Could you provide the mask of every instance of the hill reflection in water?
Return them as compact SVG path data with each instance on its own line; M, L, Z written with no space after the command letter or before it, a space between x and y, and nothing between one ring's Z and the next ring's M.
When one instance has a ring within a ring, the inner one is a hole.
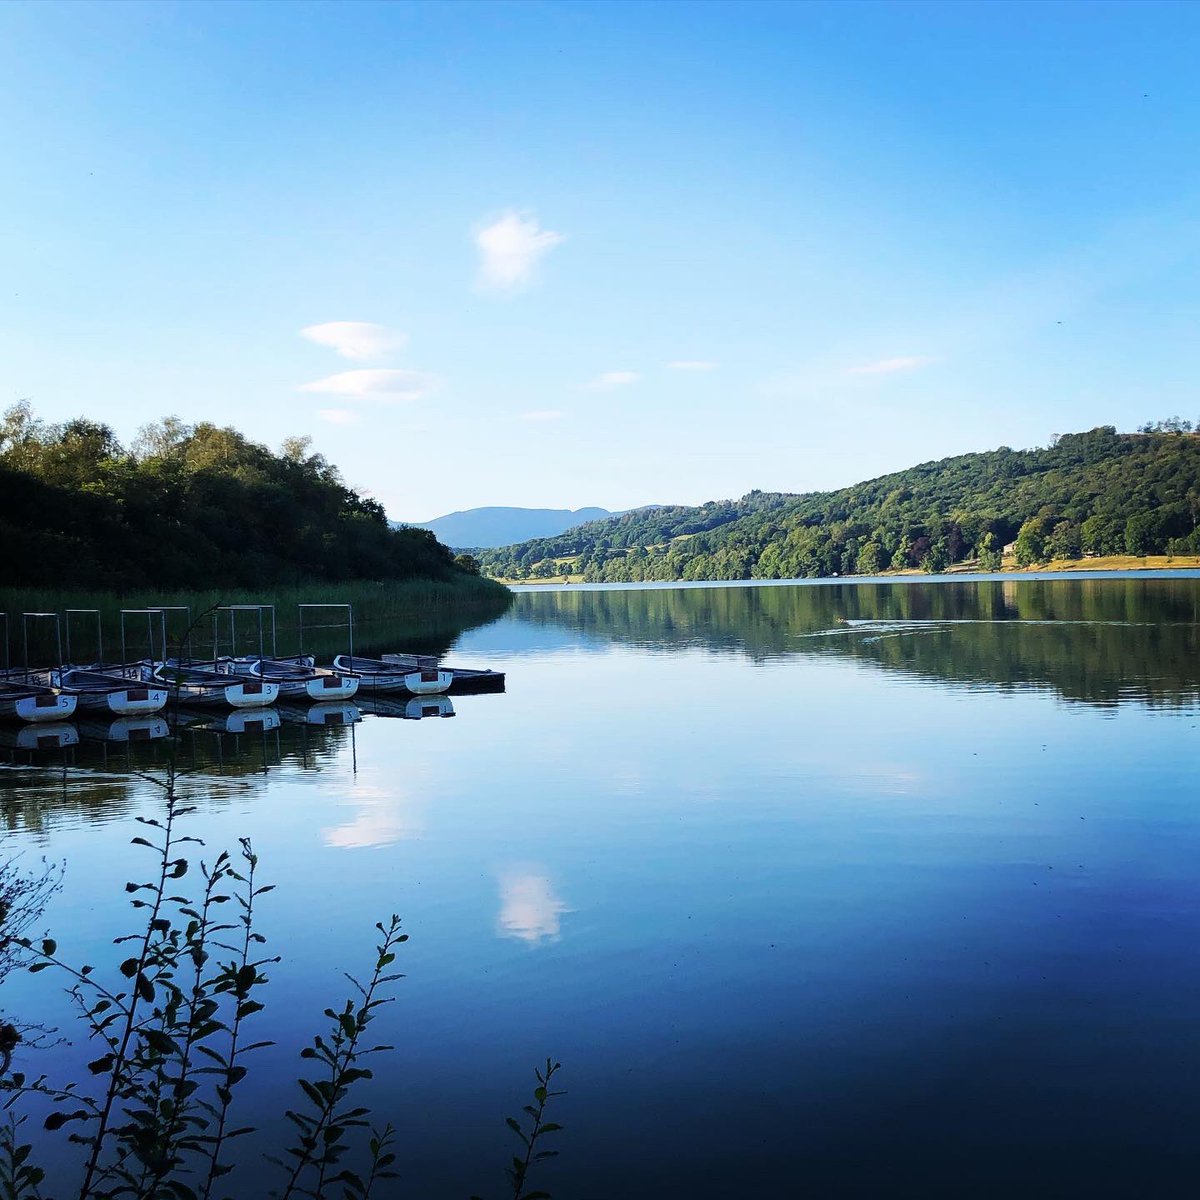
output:
M564 589L522 593L504 625L521 623L545 630L560 649L562 631L572 632L577 647L606 642L626 643L664 653L691 647L745 655L755 662L800 655L851 657L912 676L994 690L1017 688L1051 689L1069 701L1109 706L1124 702L1177 706L1194 703L1200 692L1200 587L1195 580L1139 578L1095 580L1025 580L944 582L842 583L813 586L762 586L695 588Z
M420 1196L470 1195L493 1177L516 1079L548 1051L568 1070L564 1152L545 1179L554 1195L711 1200L731 1195L1170 1196L1191 1194L1200 1106L1200 1046L1192 1033L1200 997L1200 837L1195 790L1197 581L1138 579L1052 583L1022 580L523 593L503 620L462 633L447 658L508 671L506 694L454 697L455 719L387 720L356 704L363 720L280 708L278 728L182 732L190 831L212 852L250 837L276 890L263 907L270 948L281 953L261 1034L274 1040L247 1103L267 1116L236 1177L236 1195L268 1195L258 1153L287 1124L277 1110L314 1016L362 953L378 915L399 911L411 931L399 1000L381 1028L401 1048L368 1094L374 1112L404 1124L406 1190ZM129 918L123 884L143 868L134 817L161 815L161 790L139 773L162 771L166 739L99 740L81 725L78 742L42 752L4 748L0 790L14 846L67 864L48 922L84 960L112 963ZM68 1001L45 975L7 979L5 1005L63 1026ZM47 1051L44 1070L80 1074L93 1054L84 1043Z

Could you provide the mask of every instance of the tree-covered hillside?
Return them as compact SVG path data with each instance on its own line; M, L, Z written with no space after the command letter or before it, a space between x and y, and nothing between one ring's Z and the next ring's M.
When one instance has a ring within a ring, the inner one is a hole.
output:
M10 409L0 421L0 586L80 586L121 589L143 586L193 588L352 580L447 579L464 576L448 549L426 530L391 530L381 506L344 486L335 467L309 449L308 439L288 439L278 455L233 430L204 423L189 427L174 417L144 428L131 449L121 446L109 427L82 417L54 426L39 421L25 403Z
M739 500L635 511L562 534L480 554L486 573L508 579L549 577L567 572L595 581L787 578L876 573L889 568L937 571L970 560L985 570L999 567L1004 546L1013 544L1018 565L1093 554L1199 553L1200 549L1200 438L1187 422L1160 422L1135 434L1118 434L1112 425L1060 437L1050 447L1027 450L1002 449L930 462L833 492L796 495L753 492Z

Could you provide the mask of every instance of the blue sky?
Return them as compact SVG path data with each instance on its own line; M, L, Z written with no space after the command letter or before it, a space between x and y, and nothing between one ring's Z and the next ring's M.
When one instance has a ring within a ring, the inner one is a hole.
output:
M415 520L482 504L621 507L837 486L953 452L1046 443L1053 433L1200 411L1200 4L458 4L4 4L0 12L0 407L27 397L50 420L86 412L131 439L140 423L168 414L232 425L271 445L301 433L398 518Z

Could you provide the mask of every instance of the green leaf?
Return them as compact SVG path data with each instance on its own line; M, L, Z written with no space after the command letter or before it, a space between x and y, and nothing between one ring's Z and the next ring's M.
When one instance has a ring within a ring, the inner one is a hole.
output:
M157 1053L164 1054L178 1053L178 1045L172 1038L160 1030L152 1029L145 1029L142 1034L150 1048Z

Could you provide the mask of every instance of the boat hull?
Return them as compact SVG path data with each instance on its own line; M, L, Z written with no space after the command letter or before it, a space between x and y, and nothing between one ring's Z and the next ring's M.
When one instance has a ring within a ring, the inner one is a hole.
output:
M229 677L223 682L200 683L183 680L176 683L169 670L157 676L158 681L173 693L177 687L179 703L192 707L209 707L239 709L251 709L269 706L275 703L281 693L278 684L263 680Z
M424 660L424 666L411 666L407 663L392 665L381 660L366 659L337 656L334 660L334 670L354 673L360 681L360 688L364 693L381 694L432 695L447 691L454 680L451 671L438 668L433 660Z
M447 690L452 695L491 693L504 693L506 685L505 673L490 670L449 667L441 667L437 669L450 673L451 682ZM416 667L427 669L429 661L422 656L399 654L383 654L382 661L412 670Z
M343 701L351 698L359 691L359 677L311 666L307 657L298 657L290 660L271 659L253 660L228 660L231 673L278 686L278 698L291 701L312 702Z
M165 689L148 687L119 689L108 692L87 692L75 693L78 712L99 716L128 717L150 716L159 712L166 706L168 695Z
M292 702L336 702L350 699L357 693L359 686L359 678L332 674L300 678L276 680L280 696Z
M135 678L78 669L50 672L50 682L67 694L76 697L78 713L110 717L136 717L149 716L161 711L167 705L168 693L164 686L139 682Z
M68 720L74 713L77 707L76 698L69 694L49 692L12 699L0 697L0 719L16 720L25 723L52 723Z
M415 696L424 696L435 695L446 692L450 687L453 681L453 676L450 671L439 669L434 670L416 671L404 676L404 684L407 690Z

